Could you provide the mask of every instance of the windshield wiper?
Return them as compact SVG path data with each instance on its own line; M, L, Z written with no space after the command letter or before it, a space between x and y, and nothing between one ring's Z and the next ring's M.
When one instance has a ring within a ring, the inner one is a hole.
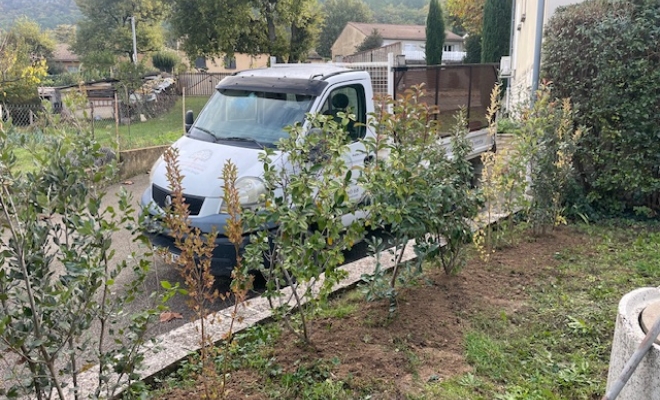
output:
M263 149L265 146L254 138L237 137L233 136L235 137L222 137L216 138L216 141L230 141L247 142L252 143Z
M192 129L193 128L205 134L210 137L210 140L213 141L217 140L217 137L209 130L208 129L193 125Z

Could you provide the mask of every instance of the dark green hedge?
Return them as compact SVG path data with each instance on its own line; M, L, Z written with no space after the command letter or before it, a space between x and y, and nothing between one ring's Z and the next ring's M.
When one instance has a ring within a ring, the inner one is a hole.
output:
M484 13L483 28L481 46L481 63L499 63L502 56L509 55L511 18L511 0L486 0L484 4Z
M570 97L577 111L577 123L587 127L579 143L579 148L574 161L587 201L592 207L609 212L619 212L642 207L660 211L660 3L655 0L617 1L588 0L583 3L559 9L547 25L544 45L543 76L553 82L553 94L559 97Z

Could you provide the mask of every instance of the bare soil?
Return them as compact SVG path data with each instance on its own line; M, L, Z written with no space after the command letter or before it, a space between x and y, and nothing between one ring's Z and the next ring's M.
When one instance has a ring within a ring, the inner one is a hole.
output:
M388 320L388 302L383 301L367 303L360 299L358 310L343 318L328 318L314 321L311 345L302 347L290 333L283 334L273 346L273 355L278 365L290 372L300 365L311 365L319 359L340 361L331 370L333 380L341 380L359 392L369 391L374 399L404 399L406 394L415 394L423 384L431 380L442 380L471 371L471 366L465 361L463 337L471 322L471 317L477 314L506 312L509 316L526 307L527 296L525 288L541 284L553 271L558 262L553 256L556 252L588 242L588 238L569 227L563 227L540 239L527 238L515 246L498 250L487 264L475 256L457 276L446 276L441 268L430 270L418 284L400 291L397 317ZM258 372L241 370L232 373L228 389L229 398L266 399L262 383L263 379ZM192 391L170 393L166 398L175 399L199 398L193 388Z

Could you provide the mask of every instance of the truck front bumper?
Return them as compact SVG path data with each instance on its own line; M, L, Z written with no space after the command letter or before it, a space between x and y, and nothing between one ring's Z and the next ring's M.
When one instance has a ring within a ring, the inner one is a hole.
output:
M217 214L205 217L189 218L189 224L193 227L198 228L202 234L207 234L213 231L217 232L211 259L211 272L213 276L230 277L236 265L236 247L224 233L226 224L229 218L228 214ZM151 188L148 188L142 196L141 201L141 206L146 213L143 231L153 245L164 249L176 255L181 254L181 250L176 245L174 239L163 225L161 218L165 212L152 202ZM243 234L242 241L238 247L240 255L244 252L245 248L250 242L250 233ZM274 226L267 229L275 229Z

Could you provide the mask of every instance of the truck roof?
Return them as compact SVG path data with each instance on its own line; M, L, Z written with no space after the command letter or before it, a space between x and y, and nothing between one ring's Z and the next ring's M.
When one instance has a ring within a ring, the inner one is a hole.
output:
M327 77L345 73L358 72L348 68L339 67L329 64L278 64L272 67L247 70L236 73L236 75L243 76L268 77L281 78L306 79L314 79L325 80Z
M329 78L345 74L353 79L362 78L370 79L368 73L364 71L358 71L327 64L282 64L273 67L248 70L238 72L231 76L225 78L216 86L217 90L227 89L270 92L291 93L317 96L321 94L328 83Z

